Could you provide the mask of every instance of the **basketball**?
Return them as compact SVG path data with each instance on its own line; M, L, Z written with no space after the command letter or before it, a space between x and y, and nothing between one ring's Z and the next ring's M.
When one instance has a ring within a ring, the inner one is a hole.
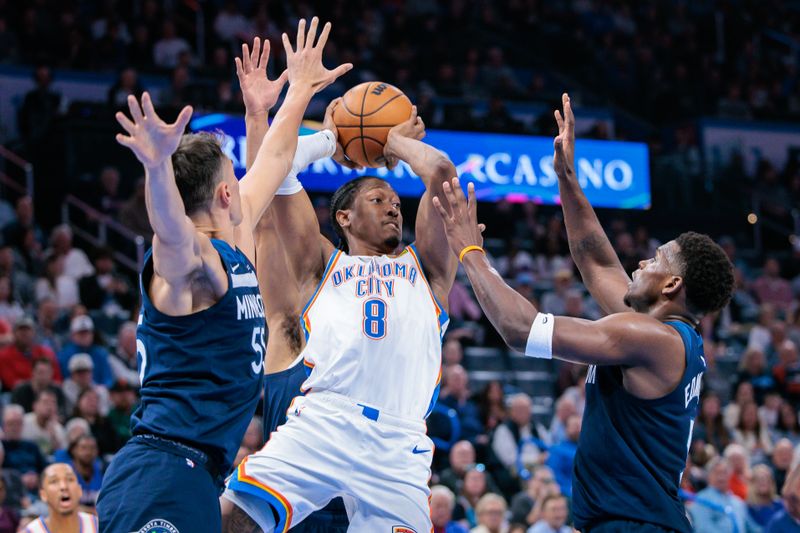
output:
M347 157L354 162L365 167L380 167L385 165L383 150L390 129L411 117L412 103L403 92L388 83L374 81L360 84L352 88L344 94L342 104L335 109L333 119L338 131L338 138Z

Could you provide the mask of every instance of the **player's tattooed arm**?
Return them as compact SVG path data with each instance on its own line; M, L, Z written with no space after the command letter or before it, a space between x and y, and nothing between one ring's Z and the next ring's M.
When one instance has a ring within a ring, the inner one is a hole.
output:
M442 192L442 184L457 175L455 167L446 155L437 149L420 141L425 136L424 123L417 115L417 108L413 106L411 118L390 130L384 152L388 168L393 168L399 160L406 162L425 184L426 190L420 201L416 219L416 244L429 280L436 295L447 306L447 297L454 281L457 264L456 257L449 251L442 221L435 213L431 199L435 196L445 198Z
M261 529L256 522L252 520L249 515L240 508L234 505L229 515L225 518L223 526L223 533L262 533Z
M571 255L581 273L584 282L592 295L604 311L609 314L631 310L622 302L630 281L600 223L595 212L585 195L577 178L574 165L575 127L575 120L569 97L566 93L562 96L563 114L557 109L554 114L559 128L559 134L554 141L554 156L553 165L559 180L559 191Z

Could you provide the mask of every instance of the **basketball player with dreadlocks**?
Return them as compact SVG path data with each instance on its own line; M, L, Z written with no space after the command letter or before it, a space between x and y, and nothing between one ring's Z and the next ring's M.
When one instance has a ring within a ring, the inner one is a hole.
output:
M373 177L361 177L344 184L332 197L332 220L341 240L338 250L323 236L309 198L297 181L294 194L284 195L272 204L275 226L285 251L289 269L305 303L300 320L307 340L302 363L310 375L303 385L304 395L294 399L285 423L273 435L262 450L246 458L232 476L223 497L224 531L285 531L339 495L345 498L352 531L422 532L431 530L427 485L434 446L425 433L425 418L437 399L441 372L441 338L447 326L446 301L456 273L456 260L448 248L441 220L433 211L432 195L441 195L441 184L456 173L453 165L441 152L421 142L425 127L413 109L411 118L390 131L384 154L391 167L400 159L409 164L426 186L416 218L416 243L402 247L402 217L399 197L386 181ZM335 134L328 139L330 151L337 150L334 124L329 118L324 126Z
M686 461L705 367L701 337L695 329L701 315L719 310L729 302L733 287L733 267L721 248L707 236L688 232L659 247L654 258L642 261L629 279L580 186L574 167L574 119L568 95L563 96L564 115L556 111L559 133L555 140L554 167L559 179L559 188L571 253L588 288L608 316L597 321L541 314L531 302L510 288L489 264L483 251L474 188L470 183L468 202L457 179L443 186L445 196L433 199L445 226L451 248L463 263L482 308L509 346L532 357L561 359L590 365L586 381L586 408L574 466L573 511L576 529L593 533L692 531L677 491Z

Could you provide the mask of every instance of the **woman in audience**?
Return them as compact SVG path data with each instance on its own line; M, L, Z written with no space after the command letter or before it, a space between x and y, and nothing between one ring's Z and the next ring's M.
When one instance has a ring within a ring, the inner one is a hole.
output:
M792 442L793 446L800 444L800 424L797 412L789 402L782 402L779 408L779 414L776 426L772 434L772 441L776 442L782 438L786 438Z
M64 310L69 309L79 303L79 293L77 281L74 278L64 275L64 257L56 254L51 254L45 259L44 275L37 280L35 287L35 293L37 302L50 298L56 301L58 308Z
M741 410L744 405L755 402L754 389L752 384L748 381L740 381L737 386L735 391L734 402L728 404L725 408L723 414L724 423L731 431L739 425Z
M765 459L772 451L772 442L764 424L759 420L758 413L758 406L753 402L742 405L739 423L733 433L734 442L743 446L748 453L752 463L756 463Z
M500 381L495 380L487 383L483 390L476 396L475 401L478 407L481 421L487 434L491 432L494 428L505 420L507 416L504 393L502 385Z
M783 504L780 498L777 497L775 481L771 469L765 465L761 464L755 466L752 470L751 480L749 487L747 500L749 517L760 526L765 527L770 521L774 515L783 509Z
M115 453L121 446L120 440L107 418L100 415L98 406L99 400L97 392L94 389L90 388L85 390L79 395L73 416L85 419L89 424L92 434L97 440L97 445L102 456Z
M465 474L461 488L453 514L453 520L459 521L468 528L473 528L478 525L476 511L476 506L481 497L488 492L485 468L483 464L471 465Z
M711 445L715 448L718 453L725 449L732 439L731 434L723 422L720 398L716 393L708 392L703 395L700 412L695 424L693 436L693 440L699 440Z

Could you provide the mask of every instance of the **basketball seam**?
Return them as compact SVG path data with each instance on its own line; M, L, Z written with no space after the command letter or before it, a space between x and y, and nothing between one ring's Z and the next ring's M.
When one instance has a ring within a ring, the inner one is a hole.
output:
M362 135L361 139L362 141L362 145L364 144L364 140L367 139L372 141L381 146L382 148L386 145L379 140L375 138ZM382 162L379 160L385 160L385 159L381 151L380 157L373 160L378 163ZM371 163L374 162L370 161L367 157L367 161Z
M362 100L360 116L360 135L362 148L364 159L368 164L370 162L369 158L367 154L366 147L364 141L363 121L364 115L364 110L366 97L372 84L369 84L365 90L362 96Z
M399 93L388 100L378 107L378 108L371 112L367 114L363 114L363 116L369 116L374 114L381 110L384 107L390 103L394 100L404 95L403 93Z
M358 128L366 129L371 128L391 128L396 126L396 124L371 124L363 126L355 125L347 125L341 126L337 125L337 129Z

